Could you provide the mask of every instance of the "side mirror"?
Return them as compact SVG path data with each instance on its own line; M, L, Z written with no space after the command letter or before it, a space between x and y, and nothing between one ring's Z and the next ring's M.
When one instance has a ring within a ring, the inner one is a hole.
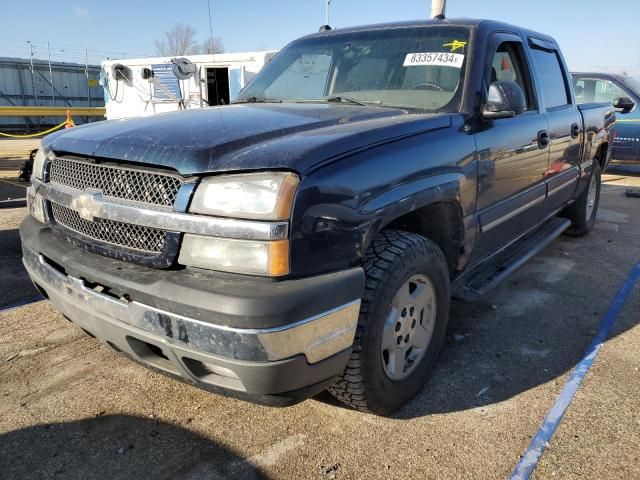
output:
M508 81L496 81L491 84L488 91L487 100L482 112L483 118L488 119L492 119L511 118L521 114L526 110L526 101L524 93L522 89L517 83Z
M621 113L629 113L635 107L635 103L628 97L619 97L614 100L613 105L616 110L620 110Z

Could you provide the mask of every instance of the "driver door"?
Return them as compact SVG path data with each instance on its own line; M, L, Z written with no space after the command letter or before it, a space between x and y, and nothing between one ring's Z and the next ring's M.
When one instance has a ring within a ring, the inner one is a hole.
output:
M548 128L546 119L540 110L534 87L529 61L521 38L515 34L499 33L491 37L486 58L484 82L487 86L497 80L515 82L523 89L527 104L527 110L516 117L486 121L482 130L475 134L478 153L477 217L481 232L474 253L474 259L479 259L506 245L534 226L543 218L546 187L544 180L549 158Z

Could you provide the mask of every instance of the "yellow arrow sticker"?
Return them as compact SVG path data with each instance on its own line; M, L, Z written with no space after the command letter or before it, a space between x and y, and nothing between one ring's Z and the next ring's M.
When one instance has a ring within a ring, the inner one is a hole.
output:
M464 49L464 48L467 44L467 42L465 41L454 40L453 42L446 44L443 45L443 47L451 47L451 52L454 52L459 49Z

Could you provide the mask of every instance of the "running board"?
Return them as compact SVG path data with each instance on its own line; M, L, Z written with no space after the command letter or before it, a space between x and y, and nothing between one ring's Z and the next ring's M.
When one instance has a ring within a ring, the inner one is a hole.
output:
M507 278L531 258L542 250L565 231L572 224L569 220L553 216L533 232L528 234L481 264L463 273L452 282L452 297L468 301L476 301L489 291L497 286Z

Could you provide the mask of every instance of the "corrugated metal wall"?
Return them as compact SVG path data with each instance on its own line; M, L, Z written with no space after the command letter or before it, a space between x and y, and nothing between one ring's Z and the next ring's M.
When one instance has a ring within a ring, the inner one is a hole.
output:
M87 106L100 107L104 106L103 88L98 83L100 72L100 66L94 65L88 66L88 83L84 64L52 62L53 90L50 80L49 65L47 61L34 60L32 73L30 61L26 59L0 57L0 105L7 106L36 106L85 107ZM0 131L4 132L15 131L36 131L47 125L54 125L60 123L65 118L53 117L32 117L28 118L14 117L0 117ZM74 117L74 122L78 124L102 119L99 117ZM96 86L88 86L94 81Z

